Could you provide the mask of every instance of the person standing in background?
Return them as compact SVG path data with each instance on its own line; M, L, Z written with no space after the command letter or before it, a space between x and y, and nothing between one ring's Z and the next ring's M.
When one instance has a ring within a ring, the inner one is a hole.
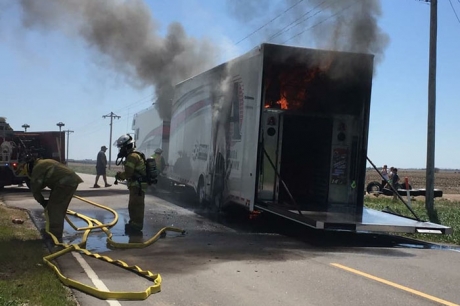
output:
M102 146L97 156L96 171L96 177L95 181L94 188L101 188L98 184L99 177L102 176L103 180L105 184L105 187L110 187L111 185L107 183L106 172L107 160L105 152L106 152L107 148L106 146Z
M383 178L382 183L382 189L385 188L390 179L389 176L387 165L384 165L381 171L381 174Z

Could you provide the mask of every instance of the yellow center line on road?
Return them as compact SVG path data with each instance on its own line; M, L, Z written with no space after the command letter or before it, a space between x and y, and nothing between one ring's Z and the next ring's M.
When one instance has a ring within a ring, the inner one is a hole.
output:
M350 272L385 284L411 293L425 298L434 301L443 305L454 306L459 306L459 305L439 298L432 296L416 290L397 284L386 280L366 273L335 263L333 263L329 264L336 267Z

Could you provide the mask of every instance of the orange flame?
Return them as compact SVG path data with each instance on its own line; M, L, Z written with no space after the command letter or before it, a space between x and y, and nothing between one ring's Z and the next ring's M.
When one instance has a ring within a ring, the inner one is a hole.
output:
M333 56L329 57L324 59L319 65L311 67L306 67L301 65L297 67L293 67L281 71L277 74L267 78L266 79L265 89L269 89L269 97L264 106L266 108L276 108L284 110L290 109L291 110L303 109L307 103L317 103L309 100L310 93L310 89L315 87L315 80L322 77L322 75L328 71L333 61ZM280 91L276 94L277 89Z
M282 93L281 97L282 98L275 103L281 106L279 107L282 109L288 109L289 104L287 99L284 93L283 95Z

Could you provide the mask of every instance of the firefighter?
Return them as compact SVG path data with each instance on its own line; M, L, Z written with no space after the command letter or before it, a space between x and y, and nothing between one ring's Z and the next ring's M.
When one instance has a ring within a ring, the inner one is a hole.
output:
M121 136L120 136L114 144L119 148L116 165L123 163L124 168L124 172L117 172L116 177L115 175L116 180L126 180L129 191L129 197L128 208L130 220L125 226L125 232L128 234L141 234L142 232L144 219L145 197L145 193L148 183L141 178L146 177L146 167L142 156L135 151L135 145L134 141L130 135L126 134Z
M63 231L64 227L64 221L69 204L78 186L83 180L72 170L63 164L53 159L49 159L29 158L25 165L27 173L30 178L30 185L32 193L36 201L43 206L48 217L48 231L57 238L59 242L62 242ZM42 190L46 187L51 189L48 200L43 197Z
M154 154L150 157L154 158L157 169L159 174L163 174L163 172L166 166L165 160L163 156L161 155L163 151L161 148L157 148L154 152Z

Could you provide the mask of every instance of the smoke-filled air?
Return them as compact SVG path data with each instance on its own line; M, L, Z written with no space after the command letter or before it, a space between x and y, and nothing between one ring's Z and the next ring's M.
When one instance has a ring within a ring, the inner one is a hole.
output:
M20 0L23 11L23 25L28 28L37 27L50 31L62 30L66 34L79 36L90 46L106 57L110 67L116 71L123 74L131 83L143 86L153 86L156 94L156 106L161 117L166 120L170 117L173 85L212 66L212 60L216 59L217 47L206 40L199 40L189 36L180 23L173 23L169 25L167 34L163 37L158 34L159 26L144 1L140 0L131 0L127 1L117 0L106 1L82 0Z
M257 35L251 35L252 40L294 45L338 51L369 53L375 55L375 63L380 63L383 59L385 50L389 42L389 36L378 26L378 19L382 16L380 0L288 0L275 3L270 2L266 5L260 5L260 0L228 0L227 4L229 11L237 20L254 28L261 27ZM274 6L269 9L279 12L277 16L266 15L267 7ZM239 9L244 6L251 8L250 12ZM255 17L265 16L262 21Z
M180 23L171 23L165 36L159 35L160 27L152 14L150 9L143 0L97 0L20 0L23 14L22 23L25 28L33 28L49 31L60 31L65 34L79 37L102 58L103 63L124 76L133 86L150 87L154 88L156 107L161 118L170 120L172 95L174 85L215 65L220 51L218 45L208 40L189 37ZM299 45L333 50L371 53L375 55L377 64L381 59L390 38L378 28L377 19L381 13L379 0L302 0L287 0L276 4L268 3L280 15L250 38L254 46L263 42ZM227 0L227 6L229 14L245 24L243 33L248 33L264 19L267 7L260 5L259 0ZM250 15L237 8L252 7Z

